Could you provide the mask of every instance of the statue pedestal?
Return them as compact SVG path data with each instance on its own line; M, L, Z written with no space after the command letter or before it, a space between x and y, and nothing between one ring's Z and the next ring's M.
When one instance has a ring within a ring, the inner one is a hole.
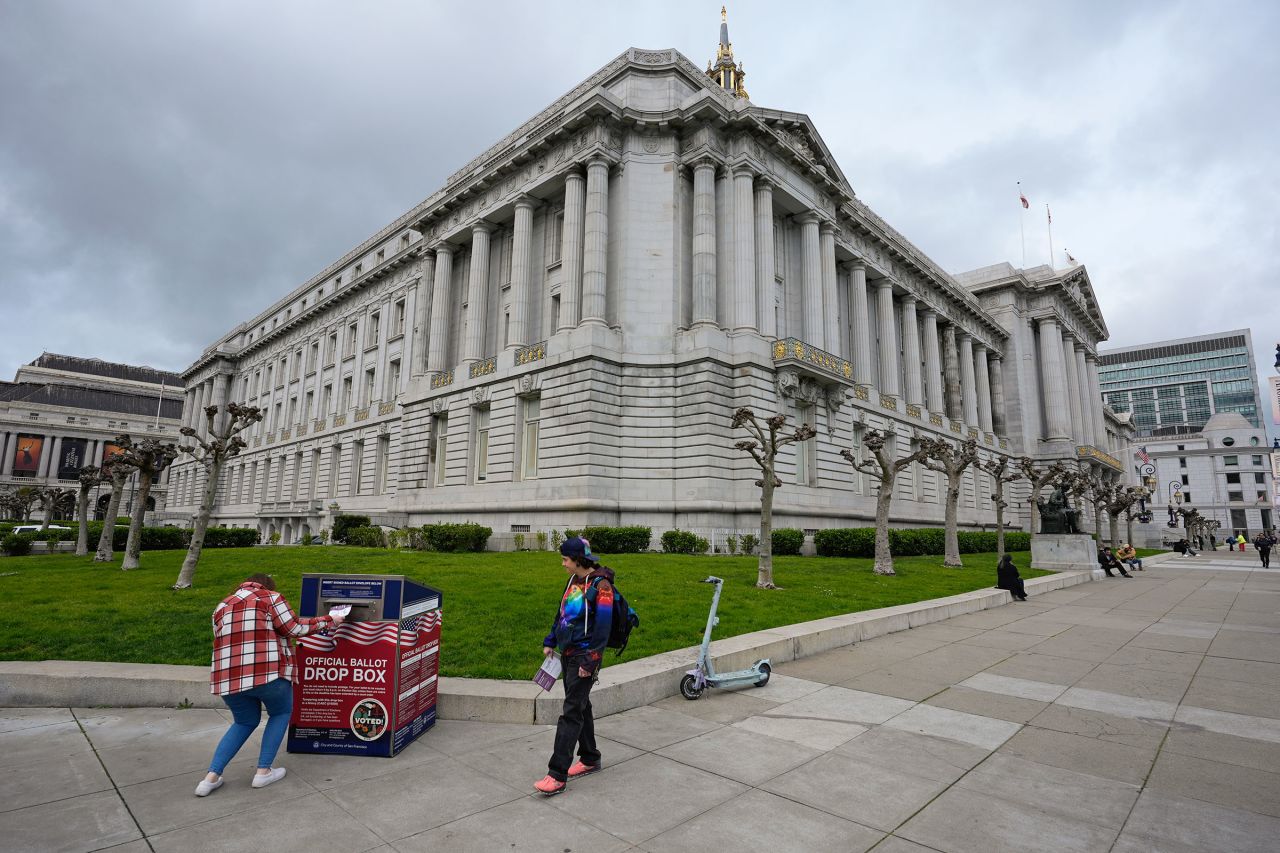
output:
M1050 534L1040 533L1032 537L1032 568L1057 571L1079 571L1097 569L1097 550L1092 536L1081 534Z

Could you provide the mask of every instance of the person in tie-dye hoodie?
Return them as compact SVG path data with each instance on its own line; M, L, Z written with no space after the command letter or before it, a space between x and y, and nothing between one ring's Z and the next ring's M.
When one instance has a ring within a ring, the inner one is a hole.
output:
M600 770L602 757L596 745L590 696L610 633L614 603L613 571L600 565L591 552L588 541L579 537L570 537L561 545L562 565L570 574L551 631L543 640L543 655L558 653L562 656L565 701L557 725L553 754L549 762L547 775L535 784L535 790L549 796L565 791L567 781ZM571 765L576 746L579 760Z

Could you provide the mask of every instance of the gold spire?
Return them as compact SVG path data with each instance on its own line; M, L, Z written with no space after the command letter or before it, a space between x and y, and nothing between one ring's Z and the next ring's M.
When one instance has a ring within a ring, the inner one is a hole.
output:
M714 61L709 60L707 74L716 84L736 97L749 98L744 85L745 73L741 62L735 63L732 46L728 36L727 17L727 7L722 6L721 15L720 36Z

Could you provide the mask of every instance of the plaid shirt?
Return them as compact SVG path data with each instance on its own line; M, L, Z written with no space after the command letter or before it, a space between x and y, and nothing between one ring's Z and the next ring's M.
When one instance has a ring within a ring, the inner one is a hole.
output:
M334 626L332 616L299 619L282 596L254 582L246 582L217 606L212 616L214 639L211 676L211 694L224 695L245 691L280 678L293 681L295 666L291 638L304 636Z

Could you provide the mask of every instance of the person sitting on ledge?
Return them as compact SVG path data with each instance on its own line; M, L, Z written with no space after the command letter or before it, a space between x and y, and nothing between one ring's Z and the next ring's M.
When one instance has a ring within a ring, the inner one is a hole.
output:
M997 564L997 588L1009 591L1013 597L1015 601L1026 601L1027 597L1023 581L1009 554L1004 554Z
M1125 543L1119 550L1116 555L1121 562L1128 565L1132 569L1143 571L1142 560L1136 556L1136 550L1132 547L1130 543Z
M1182 554L1185 556L1198 556L1198 552L1195 551L1188 540L1184 538L1175 546L1175 550Z
M1112 573L1112 569L1118 570L1121 576L1127 578L1131 579L1132 575L1128 574L1125 570L1124 566L1115 556L1109 547L1104 547L1098 551L1098 562L1108 577L1115 577Z

